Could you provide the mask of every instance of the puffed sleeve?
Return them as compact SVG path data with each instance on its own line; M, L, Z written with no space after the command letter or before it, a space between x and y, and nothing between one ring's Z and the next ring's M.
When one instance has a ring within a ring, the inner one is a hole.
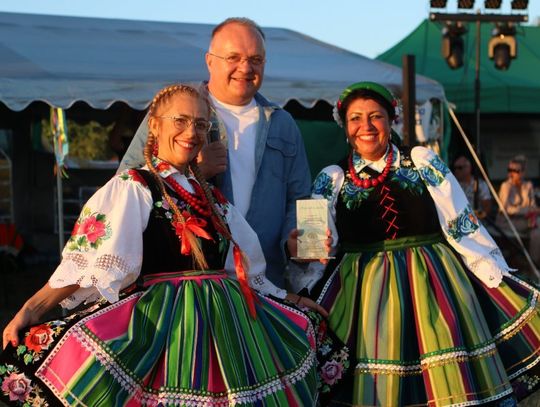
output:
M76 292L61 303L63 307L72 308L84 301L89 302L97 300L102 297L111 302L118 301L120 290L128 286L137 279L142 265L142 235L147 225L152 205L151 194L144 181L136 171L128 170L116 176L94 194L84 206L70 238L64 248L61 262L49 280L50 287L57 288L75 284L81 286Z
M339 193L344 181L344 174L342 169L336 165L332 165L322 169L315 179L312 188L311 199L326 199L328 203L328 226L332 234L332 248L329 256L335 254L336 247L339 239L335 224L336 214L336 205ZM299 292L305 288L310 291L320 279L323 275L325 267L321 262L311 262L306 265L296 263L292 260L287 267L286 279L291 290L295 292Z
M414 147L411 152L411 157L435 204L441 228L448 242L461 256L466 266L488 287L497 287L502 280L502 275L513 270L506 263L499 248L487 231L478 220L458 182L446 166L435 153L425 147Z
M232 236L249 259L248 278L251 287L263 295L271 295L281 299L285 298L287 291L277 287L267 279L265 274L266 264L263 252L257 235L244 218L233 205L229 204L227 208L226 217ZM233 253L233 245L230 244L225 264L225 270L231 277L236 278L236 274Z

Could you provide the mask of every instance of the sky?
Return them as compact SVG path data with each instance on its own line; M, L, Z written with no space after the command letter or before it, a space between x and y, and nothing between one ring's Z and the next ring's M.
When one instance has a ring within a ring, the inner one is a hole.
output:
M124 19L216 24L228 17L249 17L263 27L275 27L292 29L320 40L372 58L382 53L396 44L416 28L429 14L429 0L271 0L195 0L191 1L181 0L0 0L0 12L10 12ZM529 5L529 21L536 24L540 14L540 0L530 0ZM457 12L457 0L448 0L446 9L441 11L453 13ZM510 0L503 0L501 12L510 14ZM475 9L482 9L483 1L476 0Z

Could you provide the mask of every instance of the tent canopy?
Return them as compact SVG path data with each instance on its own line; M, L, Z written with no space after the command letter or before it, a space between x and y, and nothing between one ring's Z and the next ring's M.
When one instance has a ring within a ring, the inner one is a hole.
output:
M540 30L539 26L521 26L517 28L517 57L511 61L508 71L497 70L494 66L494 62L488 58L488 44L494 24L482 23L481 28L480 69L480 110L485 113L540 113L540 107ZM401 66L401 54L412 54L416 55L416 72L431 77L443 84L448 101L456 104L458 112L474 112L475 53L476 31L475 23L467 23L468 31L464 36L464 66L455 70L450 69L441 54L441 33L442 23L424 20L414 31L393 47L376 58L378 60Z
M0 101L15 111L21 110L38 99L56 107L68 108L76 101L85 101L94 108L105 109L116 101L122 101L137 109L145 108L156 91L164 85L175 82L194 82L206 79L208 75L204 59L213 26L204 24L173 23L9 13L0 13ZM267 62L262 92L271 100L281 105L294 98L306 106L311 106L318 100L335 101L341 90L349 84L361 80L371 80L383 83L399 94L402 80L401 69L387 63L376 61L322 42L294 31L277 28L264 28L266 36ZM442 85L428 78L416 76L417 99L421 102L431 98L445 99Z

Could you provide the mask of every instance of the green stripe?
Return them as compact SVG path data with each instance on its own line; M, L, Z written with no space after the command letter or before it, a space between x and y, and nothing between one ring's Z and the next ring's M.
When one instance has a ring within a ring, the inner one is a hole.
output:
M392 240L386 240L369 244L359 244L343 243L340 247L343 251L349 253L356 252L385 251L402 250L407 248L433 244L445 241L444 237L439 233L434 234L418 236L410 236Z

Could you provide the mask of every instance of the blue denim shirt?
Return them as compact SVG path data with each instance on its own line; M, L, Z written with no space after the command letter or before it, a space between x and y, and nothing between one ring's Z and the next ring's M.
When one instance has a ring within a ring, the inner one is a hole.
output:
M296 200L310 197L311 190L311 177L302 137L296 124L289 113L267 100L261 94L256 94L255 98L260 110L255 151L255 166L257 174L246 219L258 235L267 263L266 277L279 287L284 288L284 272L286 261L284 249L288 234L296 225ZM144 164L142 152L147 138L147 118L145 118L134 137L120 165L119 170L138 167ZM233 203L233 198L230 165L218 184L225 196ZM219 130L219 136L222 140L227 138L225 128L218 117L212 117Z

